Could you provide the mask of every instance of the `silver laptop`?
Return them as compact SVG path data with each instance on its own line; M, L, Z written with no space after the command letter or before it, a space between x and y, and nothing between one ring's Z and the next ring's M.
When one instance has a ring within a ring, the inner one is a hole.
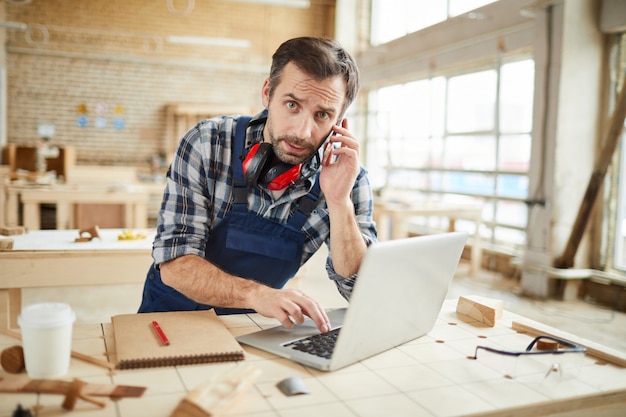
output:
M379 242L369 247L360 268L358 277L351 298L349 307L330 311L329 316L333 330L328 334L320 335L312 320L308 319L302 324L290 329L280 326L236 337L239 342L273 353L310 367L326 371L336 370L372 356L422 336L429 332L434 326L456 269L467 238L467 232L452 232ZM336 339L332 350L317 339L322 337Z

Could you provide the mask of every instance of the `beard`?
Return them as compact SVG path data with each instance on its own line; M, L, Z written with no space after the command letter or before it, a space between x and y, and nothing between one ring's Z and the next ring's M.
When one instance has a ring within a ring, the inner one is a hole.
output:
M315 147L305 140L291 135L285 135L277 137L274 134L273 129L269 127L268 132L275 156L281 161L293 165L299 165L310 159L316 151ZM304 154L300 153L296 154L285 151L280 144L284 142L307 150Z

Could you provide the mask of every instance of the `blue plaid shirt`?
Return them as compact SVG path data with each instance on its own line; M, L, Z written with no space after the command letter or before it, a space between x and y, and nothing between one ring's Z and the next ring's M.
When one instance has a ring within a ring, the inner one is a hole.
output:
M231 164L232 146L237 117L222 116L204 120L188 131L182 138L167 174L167 182L159 215L152 255L156 265L190 253L205 258L206 243L212 231L220 222L232 206L231 192L233 183ZM318 171L310 180L302 178L289 186L279 198L275 199L269 191L259 186L251 189L248 194L248 209L258 215L284 224L295 207L295 201L308 193L319 173ZM376 230L372 217L373 205L372 190L365 170L362 166L352 190L352 198L356 216L363 238L368 245L377 240ZM302 266L325 242L330 249L330 223L326 201L322 193L319 198L317 206L312 212L302 229L306 236L301 262ZM341 294L348 299L357 276L342 277L335 273L329 251L326 267L329 278L335 282ZM264 122L250 126L246 133L246 148L262 141ZM257 120L265 115L261 112L251 120Z

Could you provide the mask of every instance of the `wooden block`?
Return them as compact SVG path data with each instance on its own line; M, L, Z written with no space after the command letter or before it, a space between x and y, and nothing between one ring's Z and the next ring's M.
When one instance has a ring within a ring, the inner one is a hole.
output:
M80 229L79 232L79 237L75 238L75 242L88 242L95 238L100 238L99 231L100 230L98 225L96 225L89 228Z
M69 411L73 410L83 388L87 383L78 379L74 379L70 384L67 393L65 394L65 398L62 404L62 409Z
M1 352L0 357L0 363L5 371L12 374L17 374L25 371L25 363L23 350L22 346L16 345L5 349Z
M180 402L170 417L210 417L222 415L224 411L253 385L261 371L250 366L244 367L238 366L225 374L198 387L189 393Z
M14 241L13 239L3 238L1 239L0 240L0 251L7 250L12 250L13 248Z
M6 236L16 235L20 235L25 234L25 227L21 226L12 226L14 227L7 226L4 226L0 227L0 234Z
M460 296L457 305L456 310L457 314L464 315L490 326L494 327L497 319L501 318L503 310L503 301L479 296Z
M18 375L3 375L0 379L0 393L14 393L54 394L71 395L66 406L72 406L76 399L80 399L104 407L106 403L92 399L93 396L106 397L117 400L124 398L138 398L142 396L147 387L91 383L85 383L79 380L69 381L57 379L32 379L25 373Z
M554 341L548 340L538 340L535 346L537 350L542 350L540 351L549 350L558 350L559 348L559 343Z

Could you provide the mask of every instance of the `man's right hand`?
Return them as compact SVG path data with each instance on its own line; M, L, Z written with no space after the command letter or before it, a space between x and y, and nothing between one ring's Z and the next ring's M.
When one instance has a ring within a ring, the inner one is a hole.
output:
M276 289L262 286L252 293L250 299L250 306L260 314L266 317L275 318L280 321L283 326L289 329L293 327L295 323L302 324L306 317L312 318L320 332L325 333L331 330L330 321L324 310L320 304L300 290L288 289Z

